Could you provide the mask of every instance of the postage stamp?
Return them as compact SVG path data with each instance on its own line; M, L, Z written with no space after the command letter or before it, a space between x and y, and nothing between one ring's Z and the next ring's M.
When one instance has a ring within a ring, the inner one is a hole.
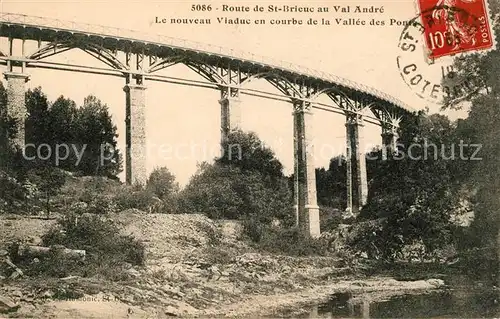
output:
M405 82L419 97L439 105L456 103L484 87L484 81L473 74L460 74L454 69L453 56L493 49L495 44L494 37L489 20L488 9L483 0L418 0L422 9L418 15L407 23L400 36L397 63L400 74ZM460 2L466 2L470 5L476 3L484 3L483 7L473 6L452 7L447 5L456 4ZM479 16L467 11L469 8Z
M417 0L422 24L424 28L424 35L429 54L429 58L436 59L443 56L452 55L463 52L488 50L494 48L494 35L490 19L490 14L487 0Z

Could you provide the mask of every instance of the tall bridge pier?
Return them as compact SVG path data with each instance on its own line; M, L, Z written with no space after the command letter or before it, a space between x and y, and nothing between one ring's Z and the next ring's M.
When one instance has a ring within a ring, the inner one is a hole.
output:
M316 183L314 155L312 116L313 115L310 103L299 100L293 102L294 142L294 166L295 170L294 179L294 192L295 208L297 224L303 233L316 237L320 236L319 207L317 204Z
M123 87L126 97L126 116L125 120L126 128L126 183L133 185L143 185L147 182L146 163L146 157L147 153L146 144L146 87L142 84L142 80L135 83L128 83ZM126 82L133 82L129 80Z
M6 64L7 69L3 74L7 82L6 93L7 91L7 103L5 113L8 121L13 125L10 140L8 142L10 147L20 150L24 148L25 144L25 121L27 116L27 112L25 100L26 84L29 80L29 75L25 73L25 63L21 61L7 61ZM13 39L9 39L9 54L13 55ZM24 40L22 46L24 49Z
M221 94L221 141L226 140L230 132L241 127L240 95L245 94L287 102L293 107L294 169L294 198L297 225L304 234L316 237L320 235L319 210L317 203L312 123L313 109L337 113L346 117L347 182L348 208L347 216L357 215L368 199L368 186L362 133L365 122L382 126L383 147L390 152L396 151L397 129L401 117L415 112L412 108L400 101L382 92L337 76L244 52L158 35L144 34L137 32L55 19L7 13L0 13L0 38L7 38L7 48L0 47L0 64L8 67L4 75L7 81L7 115L15 124L16 129L10 140L11 144L21 149L25 144L25 121L26 117L25 86L29 78L25 70L31 68L40 68L119 77L125 79L126 135L125 169L127 184L144 184L146 180L146 81L165 82L219 90ZM54 62L48 58L73 49L79 49L102 62L103 67ZM183 64L201 77L204 81L199 81L169 77L157 72L177 64ZM280 93L249 89L245 85L253 79L264 79ZM317 102L315 98L325 93L333 103L325 104ZM29 41L37 44L33 50L27 50L24 44Z
M347 113L346 118L346 140L347 146L346 151L347 179L346 183L347 187L347 216L357 216L359 213L361 208L366 204L368 197L368 182L367 177L366 162L363 132L364 124L362 115L358 113Z
M221 98L219 101L221 108L221 142L226 141L228 137L231 132L241 128L241 107L240 105L241 101L239 97L239 90L235 89L228 88L224 88L220 90L221 92Z
M390 124L382 123L381 128L382 126L382 148L384 159L387 159L387 154L393 154L397 152L398 148L397 143L399 136L398 130L399 124L399 120L395 119L391 119L392 123Z

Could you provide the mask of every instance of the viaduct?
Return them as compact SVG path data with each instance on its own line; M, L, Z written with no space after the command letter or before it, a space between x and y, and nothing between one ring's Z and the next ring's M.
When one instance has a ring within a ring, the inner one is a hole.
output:
M362 147L364 122L381 125L383 147L394 152L398 136L398 124L403 116L413 113L414 109L389 95L366 86L332 75L249 53L158 35L144 34L134 31L47 18L5 13L0 13L0 37L7 40L7 47L0 49L0 64L7 66L4 74L7 84L7 115L16 120L17 134L10 140L11 144L23 148L25 143L24 122L26 117L25 94L25 85L29 78L27 68L44 68L121 77L124 81L126 116L126 183L145 183L146 177L145 140L145 98L147 81L159 81L215 89L220 91L222 139L240 126L240 95L245 94L285 101L291 104L294 127L294 188L297 223L305 233L315 237L320 235L319 216L316 193L315 169L312 144L313 136L311 121L314 109L338 113L344 116L347 136L347 206L350 213L356 215L367 200L368 191L365 156ZM107 67L94 67L53 62L45 59L72 49L80 49L104 63ZM202 77L204 81L195 81L156 74L161 70L181 62ZM253 79L265 79L281 93L266 92L250 89L245 85ZM327 95L332 104L317 103L316 98L323 94ZM36 49L28 52L26 44L29 40L36 43Z

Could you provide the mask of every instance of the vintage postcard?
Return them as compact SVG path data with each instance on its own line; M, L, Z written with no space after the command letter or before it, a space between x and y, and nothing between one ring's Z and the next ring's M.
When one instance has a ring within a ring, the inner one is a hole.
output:
M354 318L492 318L500 316L500 159L500 53L497 42L500 30L500 0L230 0L226 1L0 0L0 318L217 318L221 317Z

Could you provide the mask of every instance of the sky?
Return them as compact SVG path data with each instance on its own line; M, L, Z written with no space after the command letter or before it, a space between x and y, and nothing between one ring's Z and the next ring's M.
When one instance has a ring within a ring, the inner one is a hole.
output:
M429 107L431 111L439 111L439 106L417 96L406 84L400 76L396 61L398 54L398 42L404 26L388 24L391 18L402 22L416 16L414 0L386 1L375 0L341 1L228 1L224 2L214 1L197 2L183 1L120 1L116 0L98 1L42 1L0 0L0 11L123 28L217 45L262 55L330 73L376 88L396 97L417 109ZM216 90L165 83L146 82L146 118L149 153L147 163L148 173L156 167L167 166L176 176L179 183L185 186L200 161L210 161L219 154L220 128L220 93ZM126 82L123 78L41 69L27 69L31 79L27 84L28 89L40 86L52 102L62 94L82 104L85 96L93 94L108 105L119 134L118 142L121 149L125 147L125 94L122 89ZM257 133L264 143L272 148L285 167L285 173L289 174L293 168L293 128L291 105L285 102L268 100L244 94L241 99L243 129ZM315 110L313 119L315 163L317 167L327 166L331 157L345 151L345 118L338 114ZM298 13L252 12L222 12L224 4L234 6L256 6L281 5L315 7L329 7L329 12ZM50 61L75 64L80 63L91 66L104 66L101 62L81 51L70 51L51 57ZM270 25L270 19L329 19L332 25ZM385 26L334 26L335 18L359 18L369 22L372 18L386 21ZM204 79L181 64L163 70L159 74L196 80ZM217 23L217 17L265 19L267 25L226 25ZM381 144L380 127L367 123L364 130L366 148ZM346 14L336 13L333 6L350 6L352 10L357 6L384 8L382 13ZM170 18L210 18L213 22L209 25L170 24ZM278 93L276 89L263 79L250 83L248 87ZM193 4L212 4L211 12L191 12ZM463 113L447 113L451 118L462 117ZM168 23L154 23L158 18L167 18ZM160 146L169 149L168 154L159 152ZM332 103L323 96L317 100L324 103ZM29 43L27 51L35 49L34 43ZM0 49L7 43L2 39Z

